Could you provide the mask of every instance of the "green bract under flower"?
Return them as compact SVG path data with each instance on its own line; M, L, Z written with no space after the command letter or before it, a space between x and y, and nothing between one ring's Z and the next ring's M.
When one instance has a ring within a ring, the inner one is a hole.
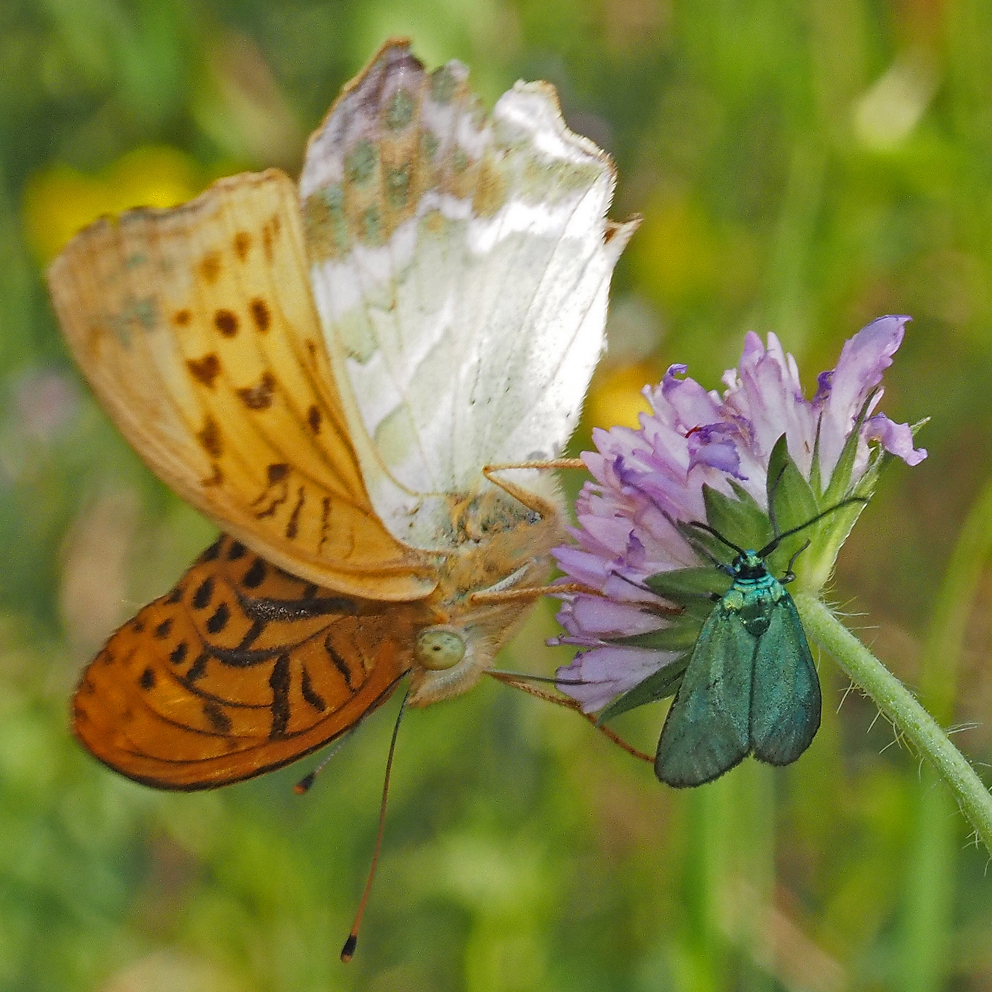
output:
M567 633L555 642L579 647L575 662L559 671L560 687L590 711L604 710L605 717L676 692L703 625L733 581L729 566L736 553L710 532L688 524L701 521L741 549L756 550L854 495L869 499L888 454L917 465L927 453L913 447L912 429L873 411L883 395L879 383L902 339L907 317L882 317L846 342L836 369L819 375L817 393L808 401L803 395L795 362L771 334L766 348L756 334L748 334L739 367L724 375L725 393L705 390L673 365L660 386L644 390L653 412L642 415L640 430L618 428L593 434L598 451L582 455L596 482L586 483L576 502L575 544L557 549L559 563L570 579L597 592L564 595L559 620ZM846 504L778 543L766 562L770 575L783 578L793 558L798 588L818 592L830 575L838 551L865 504L859 501Z

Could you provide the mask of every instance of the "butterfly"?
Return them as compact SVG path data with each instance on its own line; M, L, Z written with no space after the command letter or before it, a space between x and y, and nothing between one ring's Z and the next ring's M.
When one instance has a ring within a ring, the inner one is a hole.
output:
M223 530L172 589L117 630L85 671L74 698L74 733L100 761L135 780L160 788L194 790L246 779L294 761L350 730L410 675L409 705L423 706L471 689L522 620L551 571L550 550L564 537L563 502L547 470L490 468L553 459L568 441L601 350L611 273L638 220L615 224L606 217L616 179L612 162L594 143L566 128L551 85L519 82L486 115L467 84L467 69L455 60L429 74L403 41L390 41L344 90L309 143L299 185L277 169L222 179L195 200L170 210L136 209L92 224L71 241L48 271L52 301L71 350L107 413L154 472Z

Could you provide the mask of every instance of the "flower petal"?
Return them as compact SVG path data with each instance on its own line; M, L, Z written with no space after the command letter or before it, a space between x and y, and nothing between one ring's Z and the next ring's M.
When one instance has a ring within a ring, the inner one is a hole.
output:
M697 548L689 544L676 523L707 519L706 487L733 499L742 487L760 507L767 507L769 458L784 433L791 462L808 482L814 475L814 454L820 458L815 473L821 488L805 487L814 503L829 481L868 397L874 407L881 399L880 380L901 342L908 317L889 316L870 323L845 344L835 370L821 374L812 401L803 396L797 365L773 333L764 344L756 334L747 334L740 364L724 375L725 393L708 391L686 375L686 365L672 365L659 386L643 390L652 412L640 414L640 429L620 428L593 431L597 451L582 455L595 481L586 483L576 501L576 546L555 549L557 560L568 576L600 592L602 596L564 594L559 619L566 633L559 641L585 649L559 674L585 683L560 687L590 711L602 707L678 657L670 652L614 643L617 637L666 630L671 622L647 583L651 576L704 563ZM866 420L856 438L850 478L837 479L846 496L854 491L871 461L872 445L880 446L914 466L926 456L925 449L914 449L911 429L878 413ZM796 569L802 588L818 589L827 578L846 531L833 533L828 522L820 525ZM723 535L729 543L742 540L731 533ZM659 638L656 643L674 643L672 638Z

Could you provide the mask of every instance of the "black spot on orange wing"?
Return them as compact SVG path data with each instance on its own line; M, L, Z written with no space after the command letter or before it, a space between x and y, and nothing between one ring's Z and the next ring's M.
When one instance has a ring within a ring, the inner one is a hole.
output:
M215 380L221 369L220 361L216 353L209 353L198 359L187 359L187 367L195 379L209 388L213 388Z
M196 435L197 439L206 452L214 459L219 458L223 451L223 446L221 433L218 423L209 413L204 419L203 428Z
M209 605L213 595L214 587L214 580L212 576L208 576L197 588L194 593L192 600L192 604L195 609L200 610L204 609Z
M359 607L355 600L346 596L331 596L288 599L277 599L266 597L256 598L237 593L239 609L253 622L290 622L315 619L319 617L337 614L356 615Z
M216 311L214 315L214 325L221 334L226 337L232 337L236 335L238 331L239 324L237 316L230 310L222 308Z
M260 298L254 298L250 303L250 311L255 324L259 332L266 333L271 325L271 312L268 306L264 300Z
M230 732L232 725L229 718L215 701L208 700L203 703L203 712L208 721L213 729L219 733L226 734Z
M146 667L140 676L139 683L142 689L147 690L151 690L156 685L156 679L155 672L150 667Z
M256 588L264 582L268 571L266 563L263 559L256 557L254 561L245 574L242 580L242 584L246 587L252 589Z
M285 529L285 535L289 540L293 540L297 536L299 516L305 501L305 491L303 486L299 486L297 500Z
M321 426L322 417L321 412L316 405L310 405L307 414L307 422L313 434L320 434Z
M210 252L202 260L200 266L200 271L204 279L209 283L214 283L220 274L221 268L221 261L219 253L215 252Z
M207 652L202 652L194 661L190 668L187 672L183 679L185 683L191 685L201 678L205 673L210 656Z
M270 731L270 739L275 739L284 735L288 724L290 713L289 695L290 685L290 655L283 653L277 660L269 679L269 684L273 691L273 698L271 706L272 724Z
M173 316L173 321L176 326L183 327L187 326L190 322L191 318L191 312L187 309L182 309L175 312Z
M188 643L185 641L181 641L173 650L170 655L170 661L177 665L181 665L186 659L188 652Z
M271 406L276 382L275 377L268 371L264 371L257 386L239 388L235 391L246 407L253 410L263 410Z
M307 666L303 665L301 691L304 698L313 708L319 712L323 712L326 708L326 702L320 694L313 687Z
M346 659L335 649L330 635L326 635L324 642L324 646L328 655L335 667L344 679L350 691L354 692L358 689L353 680L353 674L347 663Z
M244 652L251 648L252 645L264 631L267 626L267 621L261 620L255 620L235 650L239 652Z
M330 498L325 496L322 501L321 528L321 535L318 547L318 554L322 551L323 546L327 539L329 531L329 527L331 504Z
M251 237L246 231L240 231L236 233L233 242L234 252L242 263L247 256L251 246Z
M263 493L253 501L252 506L256 508L255 515L258 519L274 516L279 507L288 500L289 494L288 486L285 480L285 476L288 472L288 465L269 465L268 470L268 485Z
M153 634L155 638L160 640L168 638L171 632L173 622L171 618L167 618L158 624L158 626L154 629Z
M208 632L215 635L221 632L226 626L230 618L230 610L226 603L221 602L215 611L207 621L205 626Z

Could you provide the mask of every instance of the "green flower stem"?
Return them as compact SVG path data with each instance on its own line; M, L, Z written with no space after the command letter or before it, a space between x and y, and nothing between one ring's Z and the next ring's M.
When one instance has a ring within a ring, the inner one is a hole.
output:
M858 686L870 696L881 712L916 750L927 758L955 795L963 812L988 850L992 853L992 796L974 770L936 722L899 680L850 632L821 600L807 593L796 593L795 600L808 635L823 649L829 653Z

